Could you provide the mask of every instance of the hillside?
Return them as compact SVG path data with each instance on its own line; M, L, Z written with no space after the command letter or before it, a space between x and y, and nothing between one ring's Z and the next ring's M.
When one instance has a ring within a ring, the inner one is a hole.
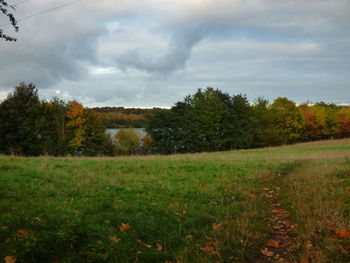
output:
M350 256L350 205L350 139L344 139L300 144L270 148L210 153L112 158L28 158L0 156L0 259L9 262L257 262L350 262Z

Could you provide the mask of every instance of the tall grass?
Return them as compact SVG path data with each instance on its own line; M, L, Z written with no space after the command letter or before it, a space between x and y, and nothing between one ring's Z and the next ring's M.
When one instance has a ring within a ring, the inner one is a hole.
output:
M344 189L349 182L347 174L350 155L350 140L342 140L263 149L181 155L117 158L34 158L0 157L0 256L0 260L10 256L25 262L243 262L255 254L271 233L268 223L269 212L265 198L261 193L261 188L284 184L286 189L282 197L299 225L300 247L295 253L300 259L317 257L327 262L332 262L339 245L346 248L345 240L338 240L334 233L328 233L335 241L334 245L324 243L328 236L311 237L312 222L319 220L337 220L323 225L330 224L337 228L349 227L348 193ZM314 250L305 250L301 244L310 239ZM299 176L306 176L307 183L298 184ZM319 208L324 216L312 214ZM119 228L125 223L130 229ZM339 174L340 170L346 172L342 178ZM304 217L308 218L306 224L301 223ZM337 258L343 260L346 256L342 255ZM315 182L307 188L309 182ZM281 178L278 174L286 174Z

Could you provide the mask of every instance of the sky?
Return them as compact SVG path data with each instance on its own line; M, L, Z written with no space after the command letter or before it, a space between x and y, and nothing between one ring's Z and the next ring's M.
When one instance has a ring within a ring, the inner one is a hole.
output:
M15 33L4 16L0 14L0 26L5 32L17 38L17 42L6 42L0 39L0 99L4 99L12 89L22 81L35 83L41 97L48 100L55 96L68 100L75 99L87 106L162 107L170 106L200 88L214 87L230 94L245 94L252 103L260 96L272 101L278 97L287 97L297 103L322 101L340 104L350 104L350 0L149 0L23 0L8 0L9 4L19 3L14 14L19 21L19 31Z

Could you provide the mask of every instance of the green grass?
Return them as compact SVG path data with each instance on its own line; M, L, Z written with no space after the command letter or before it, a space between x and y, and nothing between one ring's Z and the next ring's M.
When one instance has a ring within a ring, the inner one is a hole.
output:
M336 226L350 228L349 212L350 192L344 190L350 183L350 140L341 140L301 144L290 146L252 150L165 156L117 158L36 158L0 157L0 262L7 256L15 256L18 262L207 262L243 262L258 252L271 233L267 220L269 213L267 201L261 194L261 188L279 185L286 189L281 198L290 209L294 219L302 226L302 218L306 216L299 208L303 197L312 207L334 201L335 195L342 202L335 209L339 214ZM329 172L321 173L326 179L322 185L315 179L313 188L321 195L315 205L311 192L294 187L295 182L304 171L311 178L318 178L310 172L318 169ZM313 248L318 249L317 242L328 248L323 257L330 258L338 253L338 245L346 246L347 240L337 240L332 243L326 237L337 238L328 232L317 239ZM300 259L316 256L299 245L294 255ZM311 237L300 227L300 244ZM123 232L118 229L122 223L132 226L130 230ZM212 247L214 254L205 253L201 248ZM339 260L348 259L347 251L343 252ZM213 224L219 224L223 226L213 230ZM293 194L299 191L305 196ZM277 174L286 174L282 178Z

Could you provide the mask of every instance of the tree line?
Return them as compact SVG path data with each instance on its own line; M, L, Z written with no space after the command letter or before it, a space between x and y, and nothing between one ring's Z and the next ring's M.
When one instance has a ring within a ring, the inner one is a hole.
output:
M146 131L154 140L152 147L153 152L165 154L178 153L228 150L235 149L242 149L273 146L315 140L350 137L350 108L337 106L333 104L319 103L314 104L308 103L298 105L286 98L277 98L272 103L260 97L251 105L246 96L240 94L231 96L217 89L207 88L204 92L200 89L193 95L188 96L182 101L178 102L169 110L158 110L149 120Z
M107 128L146 128L148 120L150 116L154 111L159 110L159 108L146 109L136 108L112 107L96 107L92 108L97 114L98 117Z
M22 83L0 103L0 153L29 156L45 155L60 156L72 155L77 156L87 156L151 154L163 154L256 148L295 143L299 142L325 139L350 137L350 107L341 107L333 104L319 103L306 103L298 105L286 98L277 98L272 103L260 97L251 105L246 96L240 94L232 96L217 89L209 88L203 90L199 89L195 94L185 97L183 101L177 102L170 110L162 109L152 109L148 114L146 125L147 136L140 138L133 129L122 129L112 138L106 131L106 126L96 110L86 108L81 104L74 100L67 102L55 97L49 101L40 100L35 85ZM144 116L142 112L125 114L120 108L120 112L108 111L104 113Z
M49 101L40 100L35 85L31 84L22 83L0 103L0 153L7 154L30 156L46 155L59 156L73 155L76 156L100 156L105 155L112 156L118 154L124 155L149 152L149 145L153 141L147 137L135 139L134 131L129 131L121 130L114 139L106 132L106 128L99 118L97 113L91 109L86 108L75 100L66 102L58 98L54 98Z

